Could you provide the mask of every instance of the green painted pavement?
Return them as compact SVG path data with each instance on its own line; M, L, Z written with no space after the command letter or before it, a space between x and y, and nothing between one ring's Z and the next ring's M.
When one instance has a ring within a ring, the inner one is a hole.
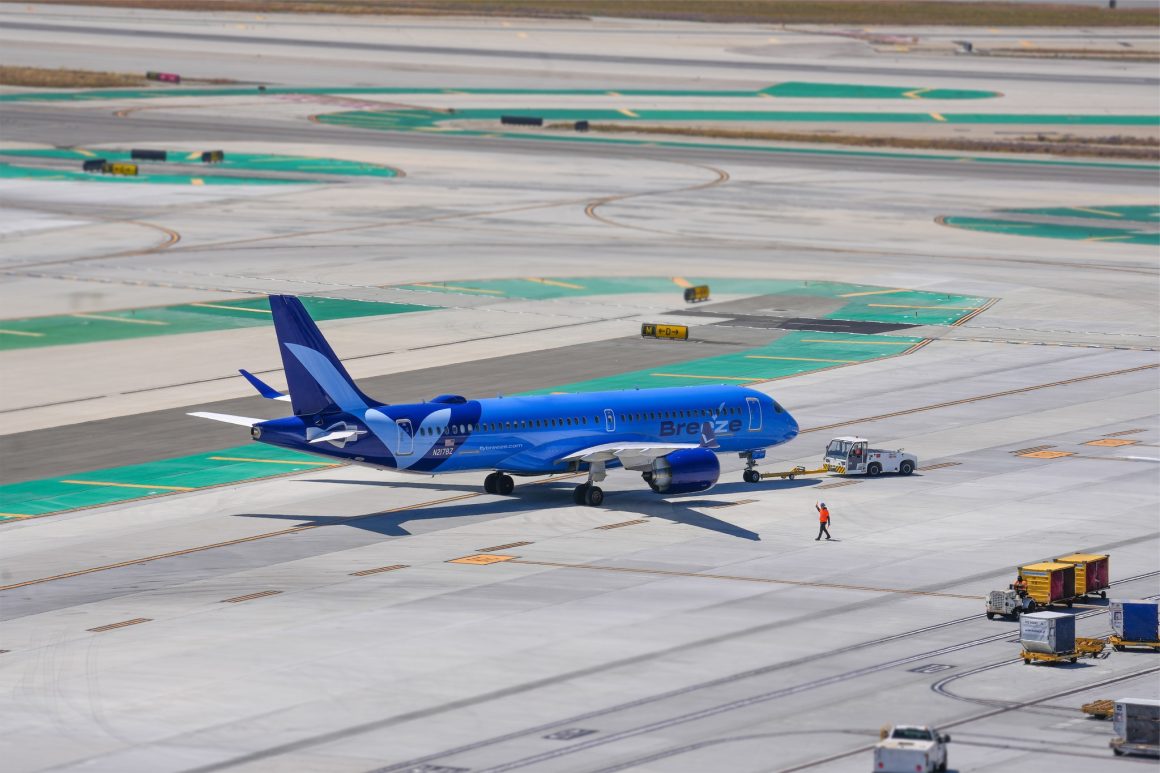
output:
M0 486L0 521L10 521L24 517L108 504L162 494L167 494L328 467L335 464L308 454L291 451L255 442L218 451L122 467Z
M974 156L928 153L737 144L712 141L683 141L600 136L573 133L488 131L471 129L456 129L438 126L432 115L449 121L454 115L424 111L399 111L388 113L356 112L327 113L315 117L321 122L385 131L426 131L458 136L505 138L551 142L583 142L635 147L655 147L701 149L708 148L784 154L837 156L842 157L910 160L921 159L992 164L1086 168L1156 170L1157 165L1094 161L1073 161L994 156Z
M0 178L84 181L197 185L250 184L267 185L317 183L315 178L280 178L245 176L227 173L233 171L243 172L270 171L283 173L349 176L396 177L397 171L387 166L339 159L245 153L229 153L221 163L206 166L207 174L166 172L166 165L174 163L200 163L201 152L169 151L169 161L132 161L130 150L44 149L0 150L2 156L20 158L45 158L82 161L100 157L113 162L124 161L138 163L140 175L134 176L108 175L84 172L77 169L52 169L0 162Z
M1020 214L1053 217L1082 218L1112 220L1151 222L1160 220L1160 206L1150 205L1094 205L1090 207L1062 207L998 210L1002 214Z
M548 389L534 391L526 394L547 394L563 392L586 392L621 389L702 385L716 383L747 384L785 377L826 368L863 362L905 352L923 340L919 338L878 335L859 335L794 331L765 346L730 354L698 359L662 367L633 371L609 377L570 383Z
M1160 245L1160 233L1143 231L1126 228L1112 228L1097 226L1083 226L1067 224L1031 223L993 218L955 217L944 217L942 222L949 226L984 232L1047 238L1092 241L1103 241L1133 244Z
M457 109L452 112L432 110L355 111L326 114L316 117L323 123L366 126L378 123L395 124L408 128L433 127L438 123L450 120L497 120L504 115L534 117L562 121L591 120L617 121L746 122L880 123L1062 125L1136 125L1153 126L1160 123L1160 115L967 113L811 111L760 110L671 110L624 108L619 109L578 107L564 108L477 108Z
M708 284L714 294L750 296L761 295L806 295L843 300L844 306L825 316L835 319L923 324L951 324L970 314L988 302L987 298L924 291L888 288L832 282L721 278L687 276L679 278L687 285ZM521 279L475 280L407 285L400 289L429 292L454 293L500 298L542 299L638 293L664 293L673 295L675 305L679 306L683 285L678 285L673 279L660 277L562 277L547 278L529 277Z
M636 293L671 294L679 307L683 285L708 283L716 295L807 295L844 301L830 318L951 324L988 303L988 298L833 282L692 277L646 277L610 278L583 277L506 279L403 286L412 291L481 294L497 298L543 299ZM327 465L316 457L254 443L205 454L0 486L0 521L45 514L318 468ZM721 383L746 384L905 353L924 339L904 336L864 335L792 331L768 345L726 355L696 359L658 369L635 371L607 378L564 384L538 393ZM59 343L165 333L158 330L132 330L128 328L178 328L164 332L187 332L269 324L265 298L114 312L100 315L140 320L146 324L61 316L2 322L7 327L18 321L41 324L19 331L60 337ZM303 297L314 318L323 320L427 309L431 307ZM90 328L88 337L80 337L74 326L81 322L108 326ZM0 343L12 338L36 338L0 334Z
M262 297L243 300L229 300L146 308L0 320L0 351L72 344L263 326L272 324L267 299ZM388 303L302 296L302 301L315 319L321 321L424 311L429 311L433 307L414 304Z
M219 97L304 94L310 95L452 95L539 96L608 96L736 98L751 98L767 96L790 98L897 99L954 100L993 98L1002 95L993 91L877 86L799 82L784 82L758 90L578 89L450 88L366 87L327 88L267 87L263 92L254 87L182 88L101 89L77 91L41 91L0 94L0 102L19 101L57 101L146 99L176 97Z

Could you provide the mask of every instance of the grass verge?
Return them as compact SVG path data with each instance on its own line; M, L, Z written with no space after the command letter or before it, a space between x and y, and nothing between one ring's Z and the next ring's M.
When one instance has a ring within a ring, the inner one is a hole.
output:
M589 125L592 132L679 136L721 139L811 143L866 147L955 151L1023 153L1143 160L1160 160L1160 141L1150 138L1124 136L1096 137L1039 134L1020 137L1013 140L992 140L957 138L914 138L802 132L757 131L688 127L656 126L594 123ZM548 129L573 130L573 123L551 124Z
M873 0L641 0L46 0L46 4L78 5L196 11L225 11L267 13L386 14L578 18L592 16L643 18L713 22L890 25L937 25L1003 27L1132 26L1156 26L1160 21L1160 8L1110 9L1098 6L1023 2L946 2L935 0L884 2Z
M0 66L0 84L15 86L51 88L88 88L138 86L149 83L143 75L58 68L60 69L11 66Z

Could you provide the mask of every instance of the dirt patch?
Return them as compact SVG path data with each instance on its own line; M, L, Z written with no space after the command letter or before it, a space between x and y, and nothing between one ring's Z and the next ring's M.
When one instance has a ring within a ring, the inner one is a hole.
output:
M788 142L882 148L984 152L1026 153L1145 160L1160 160L1160 139L1124 135L1104 136L1088 136L1068 134L1031 134L1005 139L976 139L945 137L876 136L834 133L755 131L701 127L680 127L592 123L589 131L605 133L673 136L758 141ZM551 124L548 129L573 131L573 123Z
M990 27L1156 26L1160 21L1160 8L1109 9L1105 7L1019 2L947 2L936 0L916 0L912 2L882 2L874 0L630 0L87 0L44 0L45 4L78 5L177 10L288 13L498 16L508 17L579 18L594 16L735 23L983 26Z
M26 67L0 66L0 84L15 86L51 88L90 88L140 86L149 83L143 74L120 73L66 69L57 69Z

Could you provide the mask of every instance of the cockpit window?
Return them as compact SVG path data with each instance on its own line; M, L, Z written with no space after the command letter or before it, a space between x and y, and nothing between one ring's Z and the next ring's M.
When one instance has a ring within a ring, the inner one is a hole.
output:
M783 407L775 400L773 402L773 406L776 413L780 414L785 412Z

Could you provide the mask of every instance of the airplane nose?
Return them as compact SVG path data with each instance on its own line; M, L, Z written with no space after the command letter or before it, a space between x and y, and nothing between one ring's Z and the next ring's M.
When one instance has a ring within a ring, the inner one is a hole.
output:
M799 433L799 426L795 418L787 413L786 418L789 437L796 437Z

